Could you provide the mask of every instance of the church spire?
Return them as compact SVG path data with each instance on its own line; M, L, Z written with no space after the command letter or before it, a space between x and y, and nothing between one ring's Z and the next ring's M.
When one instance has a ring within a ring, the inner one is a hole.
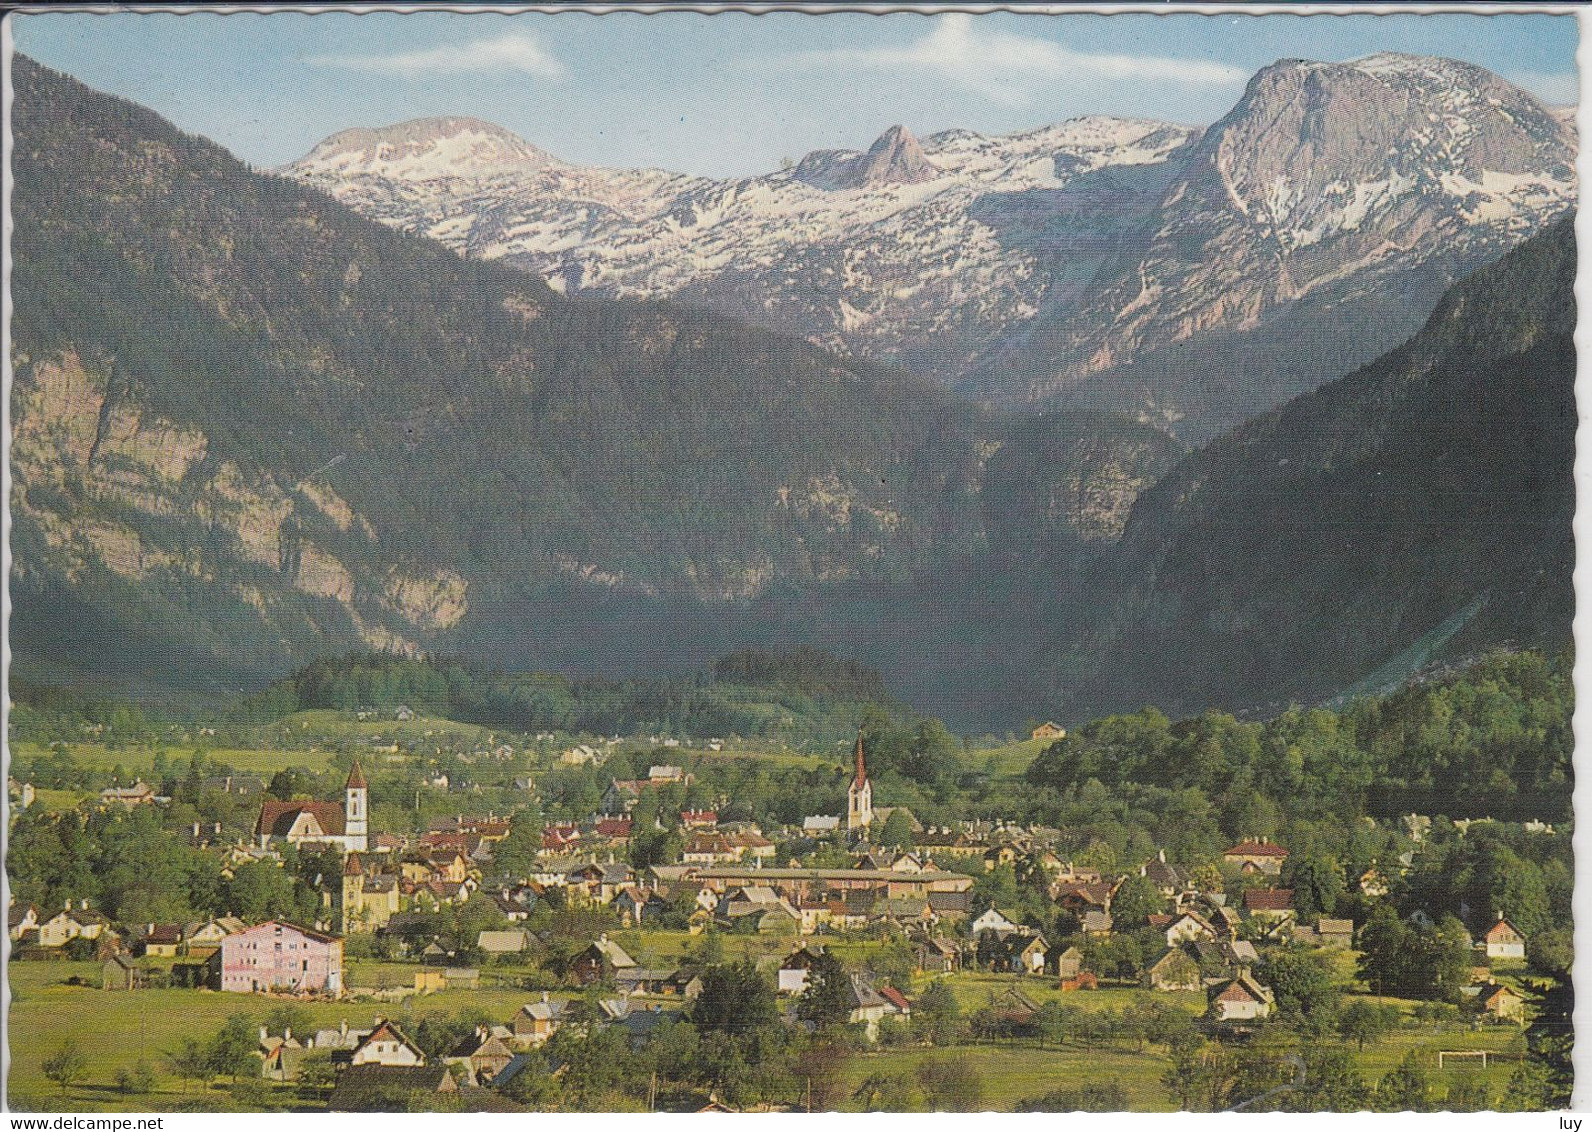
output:
M366 789L368 785L357 756L353 762L344 790L355 789Z
M866 830L873 821L872 788L867 778L864 753L863 733L859 730L855 747L855 776L848 789L848 803L846 825L848 831Z

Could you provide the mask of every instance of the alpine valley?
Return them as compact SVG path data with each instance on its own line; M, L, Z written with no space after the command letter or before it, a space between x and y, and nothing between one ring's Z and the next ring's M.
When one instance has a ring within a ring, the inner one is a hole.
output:
M882 670L896 695L963 726L1003 726L1037 709L1078 714L1158 702L1243 707L1317 699L1505 642L1556 646L1569 640L1575 153L1570 117L1476 67L1440 59L1381 54L1346 65L1282 61L1257 73L1233 111L1209 128L1088 117L1005 137L886 130L867 150L813 152L776 173L726 182L665 172L575 167L482 120L448 117L338 133L275 174L254 172L214 144L20 56L14 60L12 647L19 675L163 691L260 685L315 657L356 649L451 653L509 667L629 673L691 668L745 645L814 643Z

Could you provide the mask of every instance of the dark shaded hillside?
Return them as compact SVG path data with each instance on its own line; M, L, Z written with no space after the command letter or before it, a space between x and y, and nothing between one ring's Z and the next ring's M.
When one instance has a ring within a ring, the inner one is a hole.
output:
M977 412L931 385L891 371L843 363L800 342L702 314L658 305L567 301L523 273L473 262L363 219L310 189L251 172L214 145L20 57L16 61L15 391L16 645L23 666L133 673L155 664L228 676L271 673L331 647L416 648L454 637L514 635L514 625L480 625L477 610L518 608L570 585L584 593L719 603L757 597L776 578L801 587L900 580L979 543Z
M12 642L18 673L33 680L121 691L259 685L317 657L363 650L454 653L511 668L636 677L695 668L736 649L813 644L881 671L889 691L965 729L1157 701L1172 709L1324 697L1362 680L1441 625L1439 659L1502 641L1553 642L1568 636L1574 248L1567 223L1452 291L1422 334L1388 357L1185 458L1166 432L1113 415L996 420L928 383L710 315L657 304L568 300L531 278L368 222L313 190L250 171L212 144L20 57L15 61Z
M1442 651L1460 656L1499 641L1557 644L1570 640L1575 399L1575 243L1569 217L1451 289L1419 335L1378 362L1243 427L1192 455L1138 500L1121 543L1100 563L1097 580L1109 606L1080 652L1099 666L1079 689L1080 702L1127 704L1149 699L1173 710L1320 698L1360 679L1461 612L1474 613Z

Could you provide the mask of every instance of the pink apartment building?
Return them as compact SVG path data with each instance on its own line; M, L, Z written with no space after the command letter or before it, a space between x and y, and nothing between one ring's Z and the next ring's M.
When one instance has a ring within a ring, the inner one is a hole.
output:
M281 921L270 921L226 936L221 943L221 990L237 992L306 992L336 995L342 993L343 941L339 938Z

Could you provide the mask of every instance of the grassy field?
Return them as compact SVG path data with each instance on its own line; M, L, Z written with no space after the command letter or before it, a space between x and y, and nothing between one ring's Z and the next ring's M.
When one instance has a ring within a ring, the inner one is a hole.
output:
M36 791L34 804L46 812L54 812L75 809L80 803L94 796L91 792L79 790L63 790L41 788Z
M1205 998L1202 992L1150 992L1137 987L1103 986L1097 990L1062 992L1055 977L1018 977L1014 975L965 971L944 977L965 1014L989 1005L991 1000L1014 986L1038 1005L1056 1001L1087 1012L1119 1011L1144 998L1152 998L1157 1002L1180 1007L1196 1015L1205 1010Z
M1420 1025L1410 1017L1417 1003L1411 1000L1366 996L1375 1001L1399 1005L1408 1027L1392 1031L1354 1055L1356 1066L1370 1084L1398 1066L1408 1052L1415 1052L1436 1093L1440 1096L1450 1084L1467 1076L1477 1076L1487 1084L1496 1104L1516 1066L1514 1056L1525 1050L1524 1028L1513 1025L1485 1025L1475 1029L1466 1024ZM1484 1072L1472 1059L1449 1061L1440 1072L1437 1055L1441 1051L1475 1051L1506 1055L1501 1060L1489 1062Z
M216 748L207 750L207 756L216 763L228 765L236 771L268 778L277 771L292 766L318 771L327 767L331 757L328 751L264 749ZM155 747L128 747L112 749L98 744L72 744L71 751L74 759L83 766L107 772L120 765L128 774L148 776L153 771ZM186 767L191 750L181 747L165 747L167 758L173 766ZM38 748L28 744L17 744L18 753L32 758L38 754Z
M842 1107L856 1109L861 1103L851 1098L869 1075L910 1075L927 1059L954 1058L974 1071L983 1083L983 1108L1010 1112L1021 1102L1061 1088L1075 1088L1086 1083L1121 1082L1134 1111L1172 1111L1176 1105L1160 1083L1167 1063L1158 1055L1125 1052L977 1045L938 1050L895 1050L858 1055L848 1063Z
M13 1108L28 1111L135 1111L170 1108L203 1091L175 1076L165 1055L185 1037L209 1038L234 1013L261 1024L281 1001L205 990L152 990L129 993L100 990L98 963L12 963L9 973L13 994L9 1031L12 1062L9 1089ZM870 1074L911 1075L923 1059L950 1055L971 1066L982 1079L985 1105L1003 1111L1055 1089L1119 1080L1136 1110L1165 1111L1173 1104L1160 1082L1168 1063L1160 1051L1048 1049L1008 1045L972 1045L948 1051L890 1050L856 1055L845 1069L844 1106L861 1105L851 1097ZM1402 1027L1353 1054L1356 1067L1371 1086L1414 1050L1438 1098L1457 1080L1480 1077L1497 1103L1513 1072L1524 1039L1518 1027ZM377 1017L408 1019L434 1012L452 1015L468 1008L506 1022L535 992L493 985L498 969L486 968L480 991L455 990L391 1001L298 1004L316 1027L365 1026ZM1020 980L1025 993L1040 1003L1061 998L1084 1009L1121 1009L1144 993L1123 987L1064 995L1036 980ZM88 1073L63 1095L42 1073L42 1061L69 1039L91 1054ZM350 969L350 985L411 986L414 965L355 960ZM1014 982L1010 977L964 974L950 980L965 1011L976 1009ZM146 1096L122 1094L115 1089L116 1072L143 1061L156 1073L156 1091ZM1482 1069L1472 1061L1437 1067L1439 1050L1484 1050L1505 1056ZM683 933L648 933L647 953L655 955L692 941ZM771 942L748 936L725 939L729 956L760 951ZM1190 1007L1198 996L1160 995L1156 999ZM300 1104L288 1089L273 1094L285 1108ZM224 1103L224 1087L209 1090ZM74 976L93 985L67 985Z
M54 1111L135 1111L168 1107L184 1098L184 1083L173 1074L165 1055L185 1037L209 1038L233 1014L244 1014L259 1024L282 1002L268 998L189 989L120 992L99 990L100 966L94 962L12 963L7 970L14 994L8 1028L12 1061L8 1087L14 1109L30 1105ZM368 1025L376 1017L403 1018L406 1013L455 1013L466 1008L481 1010L504 1022L534 996L524 990L484 988L478 991L444 991L399 1002L297 1003L318 1027L333 1027L346 1020L350 1026ZM41 1063L69 1039L90 1055L89 1071L64 1096L42 1073ZM114 1089L117 1069L134 1067L142 1058L157 1075L156 1092L147 1097L123 1095ZM65 985L73 975L93 983L88 987ZM193 1096L199 1089L190 1082L186 1093Z
M976 749L970 753L968 762L973 766L985 769L996 778L1020 777L1038 755L1055 740L1039 739L1028 739L991 748Z

